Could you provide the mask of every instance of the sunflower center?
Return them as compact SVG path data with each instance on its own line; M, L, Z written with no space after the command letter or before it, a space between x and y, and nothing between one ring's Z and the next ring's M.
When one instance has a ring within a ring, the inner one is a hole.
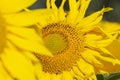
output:
M84 40L83 33L79 31L74 27L71 26L71 25L59 23L53 23L55 24L50 24L48 25L44 28L42 30L43 39L45 43L45 46L53 53L53 57L48 56L44 55L39 55L35 54L37 58L41 61L41 63L43 66L43 71L45 72L59 74L57 73L62 73L64 71L70 70L76 63L80 56L80 54L84 49Z
M5 45L5 42L6 30L4 23L5 23L3 18L2 18L0 14L0 54L2 52Z

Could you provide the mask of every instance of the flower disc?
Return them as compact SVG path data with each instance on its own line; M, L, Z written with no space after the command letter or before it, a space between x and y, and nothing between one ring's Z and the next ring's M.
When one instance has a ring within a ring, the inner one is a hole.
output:
M84 49L84 40L83 33L82 33L75 29L77 28L71 26L71 25L59 23L53 23L48 25L42 29L42 34L45 45L51 52L53 55L53 57L48 56L44 55L36 55L40 60L43 66L43 71L51 73L53 73L57 74L70 69L76 64L76 62L80 56L80 54Z

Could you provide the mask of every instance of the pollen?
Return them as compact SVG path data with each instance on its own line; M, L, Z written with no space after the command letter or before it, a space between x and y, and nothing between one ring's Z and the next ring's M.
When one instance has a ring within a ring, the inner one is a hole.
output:
M84 34L76 29L76 28L68 24L58 23L52 23L54 24L50 24L46 26L42 29L42 35L45 45L48 49L49 50L50 50L53 55L53 57L48 56L44 55L39 55L35 54L38 59L40 60L43 67L43 71L45 72L58 74L64 72L62 71L67 71L71 69L72 69L72 67L78 63L76 63L77 61L80 57L80 53L84 51Z

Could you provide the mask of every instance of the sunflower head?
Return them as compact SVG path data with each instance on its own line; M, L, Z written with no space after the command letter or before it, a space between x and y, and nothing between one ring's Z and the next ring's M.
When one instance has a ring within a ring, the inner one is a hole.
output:
M52 55L54 55L53 57L41 55L42 56L38 56L38 57L41 61L43 65L46 65L44 66L43 67L43 68L45 72L56 73L60 73L64 71L68 70L72 68L72 66L76 64L76 59L77 61L80 56L80 53L84 51L84 40L85 40L83 35L84 35L83 33L77 30L73 27L70 27L73 25L69 25L64 23L53 23L48 25L42 29L42 35L45 45L48 49L49 50L51 51ZM70 57L68 58L65 57ZM66 65L63 65L64 64Z
M65 79L65 80L69 80L66 78L68 75L70 80L77 79L92 79L96 80L95 74L100 73L106 71L110 72L109 71L103 64L108 63L112 64L114 63L119 65L119 61L116 61L109 52L104 48L108 45L116 38L116 35L111 35L105 31L100 27L99 22L101 22L103 15L103 13L112 10L111 8L103 8L103 9L92 14L86 17L85 18L85 14L90 2L90 0L68 0L69 6L69 11L65 11L64 9L64 5L66 1L67 0L62 0L60 7L56 6L56 0L47 0L46 5L47 3L47 9L53 10L53 15L50 16L41 22L39 22L40 39L41 37L43 41L43 42L42 46L46 48L46 49L39 48L44 52L38 53L34 53L34 54L38 59L40 63L41 67L40 69L41 73L42 73L49 76L47 79L54 75L58 76L63 75Z

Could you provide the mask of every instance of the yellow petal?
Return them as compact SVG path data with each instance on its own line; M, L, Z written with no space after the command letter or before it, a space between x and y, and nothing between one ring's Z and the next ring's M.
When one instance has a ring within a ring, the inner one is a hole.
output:
M31 60L32 61L34 62L32 63L37 62L39 61L34 54L30 54L32 53L27 51L25 52L26 51L22 52L23 54L26 58Z
M111 53L108 49L107 50L105 46L105 48L101 47L100 49L99 47L99 52L101 52L101 55L105 56L109 57L107 56L114 58L115 58L115 55Z
M70 71L70 73L72 76L73 77L73 80L76 79L76 80L84 80L84 78L83 78L83 73L82 76L80 75L81 73L80 74L79 73L75 73L78 72L78 68L77 68L77 71L76 70L74 70L73 69ZM74 67L73 67L74 68ZM78 74L79 74L79 75Z
M86 79L91 78L93 80L97 80L95 76L94 67L90 64L86 62L82 59L81 59L77 62L79 67L79 68L84 75L87 75L85 77Z
M32 40L28 40L23 38L18 37L20 36L11 35L13 34L8 34L7 37L11 42L19 48L25 50L31 51L42 55L50 55L48 56L52 55L50 51L43 45L41 44L37 41L36 42Z
M34 65L35 74L38 80L41 80L41 77L45 75L45 74L42 69L42 64L40 64L39 62Z
M107 58L104 58L104 60L100 59L101 62L102 62L102 64L104 64L104 67L98 69L108 72L108 73L111 73L111 72L119 72L120 71L120 61L114 60L113 59L107 59ZM119 62L119 64L115 64ZM110 62L110 61L112 61ZM110 66L108 67L108 66ZM111 63L112 62L112 63Z
M0 3L0 10L2 13L6 13L17 12L27 7L28 7L33 4L36 0L1 0Z
M76 78L78 77L78 78L84 78L84 74L79 69L78 67L73 67L72 71L73 70L74 73ZM77 77L76 76L77 76Z
M97 67L97 70L103 70L107 72L115 72L120 71L120 61L119 60L114 58L115 57L109 57L112 55L108 56L100 55L102 54L98 52L93 50L87 49L86 54L87 54L93 57L102 64L101 66L97 66L95 62L94 64L91 60L91 62L86 59L85 60L89 62L95 66L96 69ZM82 55L86 56L83 54L82 54Z
M100 17L98 16L100 16L105 12L109 10L111 10L111 8L103 8L103 9L92 14L86 17L82 20L80 25L82 26L83 25L88 24L94 21L98 18Z
M23 27L18 27L14 26L16 27L12 26L7 26L7 29L10 33L15 34L18 36L20 36L22 38L34 41L38 42L37 41L42 44L43 44L42 38L39 36L38 36L36 31L34 30L36 29Z
M118 59L120 59L120 52L119 54L120 50L120 40L118 39L116 40L114 40L111 44L106 47L111 53L112 54Z
M55 16L58 16L57 11L58 13L58 9L55 3L56 0L50 0L51 2L51 6L52 8L55 12Z
M112 39L109 39L105 40L98 41L95 43L99 45L96 46L101 47L105 47L111 43L112 43L113 40Z
M109 33L114 33L119 31L120 29L120 23L110 22L101 22L101 25L102 29Z
M54 21L58 21L58 9L55 3L57 1L55 0L47 0L47 6L46 4L47 8L48 9L52 9L53 10L53 14L52 19Z
M100 16L94 21L88 24L84 25L83 29L80 31L87 32L88 32L96 28L98 28L98 24L102 19L103 16L102 15ZM82 24L78 25L81 26L81 25ZM84 21L83 23L85 23Z
M38 80L51 80L51 74L47 73L43 73L43 77L42 75L41 78Z
M69 71L65 71L62 73L62 77L63 79L61 80L73 80L73 79Z
M77 7L78 9L77 5L77 1L75 0L68 0L69 2L70 12L77 11Z
M101 64L99 60L98 60L90 53L93 53L88 50L87 50L85 51L80 55L86 60L86 61L93 64L97 66L103 66L103 64Z
M3 62L3 64L10 74L15 78L19 80L37 80L35 78L33 66L32 67L31 61L26 59L22 54L15 50L8 48L6 48L4 53L1 55L1 59Z
M3 66L2 62L0 60L0 80L13 80L11 76L10 76Z
M92 38L90 39L94 40L101 40L103 38L102 35L92 34L87 34L84 36L88 39Z
M70 11L69 12L67 18L67 22L68 22L72 23L76 18L78 13L78 9L76 0L68 0L69 2Z
M64 5L66 0L62 0L62 2L58 10L58 16L60 21L63 21L65 18L66 13L65 13L64 9Z
M92 14L87 17L86 17L79 21L78 27L83 27L83 29L89 29L87 30L91 29L90 30L96 27L96 23L97 25L102 19L104 11L105 12L109 10L111 10L111 8L104 8L100 11L96 12ZM87 25L87 26L86 27L86 25Z
M78 7L80 7L78 16L76 22L79 22L81 20L83 19L81 18L85 17L85 14L87 9L89 5L91 0L79 0L80 2L80 6Z
M110 38L106 39L102 39L102 36L93 34L87 34L86 37L86 44L89 46L98 48L103 47L105 47L112 43L116 38L117 35L115 35Z
M51 74L51 80L61 80L62 79L61 76L62 78L61 74Z
M7 23L11 25L20 26L28 26L33 25L39 22L40 24L44 24L45 25L47 20L48 20L49 17L52 12L50 11L52 10L39 9L41 10L35 10L27 12L24 11L24 12L11 14L6 15L8 14L4 15L3 15Z

